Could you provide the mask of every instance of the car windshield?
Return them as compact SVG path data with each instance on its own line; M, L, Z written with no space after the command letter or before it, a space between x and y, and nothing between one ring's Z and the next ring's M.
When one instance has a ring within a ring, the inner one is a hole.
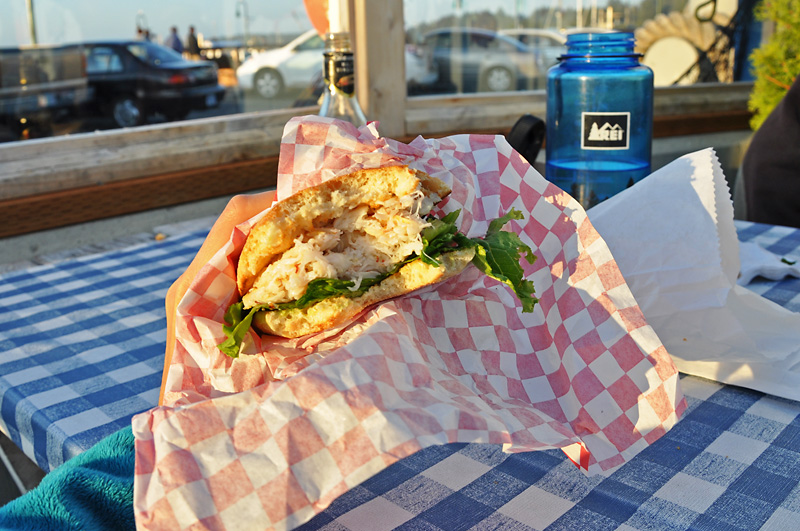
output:
M182 55L171 49L147 42L139 42L129 44L125 47L135 56L148 64L157 65L165 63L182 61Z

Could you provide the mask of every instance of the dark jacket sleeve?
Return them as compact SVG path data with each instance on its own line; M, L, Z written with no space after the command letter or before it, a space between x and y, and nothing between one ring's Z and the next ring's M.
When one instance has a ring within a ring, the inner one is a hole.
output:
M742 167L746 199L747 217L750 221L772 224L800 227L800 77L797 77L784 97L755 133L745 155Z

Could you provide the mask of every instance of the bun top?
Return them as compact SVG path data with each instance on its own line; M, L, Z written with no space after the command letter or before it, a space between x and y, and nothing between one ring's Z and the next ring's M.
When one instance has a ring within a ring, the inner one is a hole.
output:
M377 210L390 199L404 197L419 191L436 202L450 193L450 189L440 180L406 166L388 166L379 168L361 170L334 178L315 186L304 189L276 204L253 226L242 251L237 268L237 282L240 294L245 295L251 288L258 277L269 264L294 245L295 239L329 223L361 204Z

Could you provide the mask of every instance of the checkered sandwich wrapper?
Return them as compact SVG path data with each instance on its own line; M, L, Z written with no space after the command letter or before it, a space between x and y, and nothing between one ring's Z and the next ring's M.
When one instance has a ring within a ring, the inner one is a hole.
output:
M516 207L525 219L506 224L538 255L534 264L523 264L540 300L533 313L522 313L519 301L509 288L472 267L444 282L374 306L343 328L294 340L249 336L241 356L234 360L219 352L225 308L235 299L235 263L249 229L259 216L235 228L228 243L201 271L177 308L177 345L166 378L165 404L133 419L137 454L134 507L140 529L185 528L195 524L217 529L235 529L244 523L261 528L289 529L309 520L339 495L398 460L428 446L453 442L480 442L501 445L509 453L560 447L587 474L606 473L631 458L675 425L686 406L672 360L639 309L608 248L576 201L541 177L501 136L463 135L402 143L380 137L374 123L361 128L316 116L293 118L284 129L279 167L278 201L307 186L359 168L404 164L441 178L453 191L437 208L447 213L460 208L459 229L471 238L484 235L490 221Z

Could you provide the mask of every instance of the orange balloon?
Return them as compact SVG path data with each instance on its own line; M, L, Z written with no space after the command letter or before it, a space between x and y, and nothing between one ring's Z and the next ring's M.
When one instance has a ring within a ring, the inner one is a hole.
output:
M328 0L304 0L304 5L308 16L313 26L320 35L324 35L327 31L329 26L328 15Z

